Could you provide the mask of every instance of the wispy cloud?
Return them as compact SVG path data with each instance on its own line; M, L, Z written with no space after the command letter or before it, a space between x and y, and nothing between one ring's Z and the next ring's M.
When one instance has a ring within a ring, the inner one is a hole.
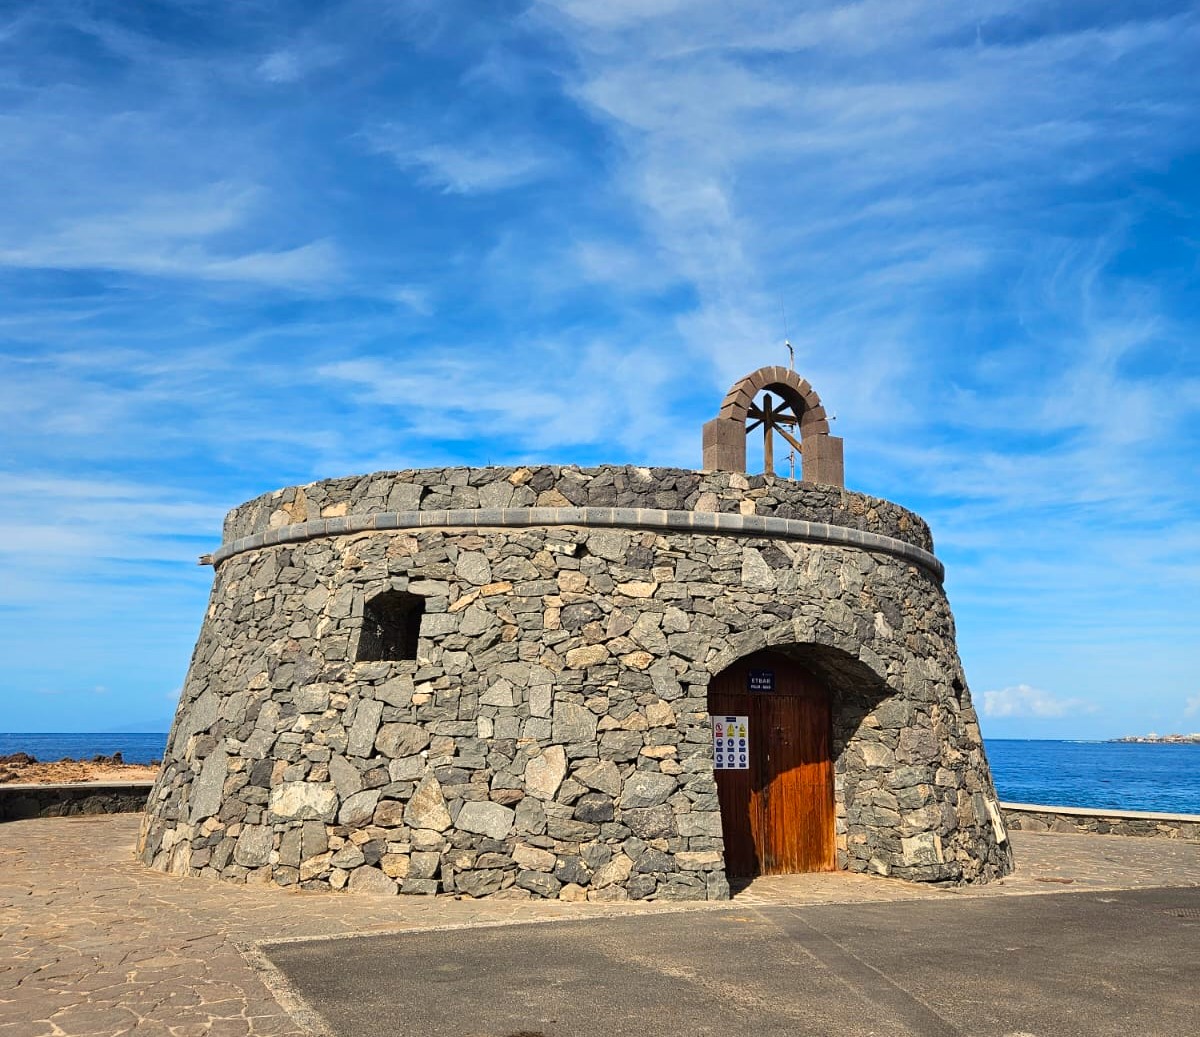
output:
M311 42L304 42L273 51L261 60L257 67L258 74L272 84L291 85L299 82L315 71L321 70L337 65L344 56L338 48Z
M1095 712L1097 706L1081 698L1062 698L1025 684L999 690L985 691L982 696L984 715L991 718L1021 718L1054 719L1065 717L1072 713Z
M250 4L109 9L48 0L0 17L0 196L0 408L8 418L0 466L15 505L7 514L3 609L30 625L0 629L0 649L29 675L49 664L27 645L56 631L55 603L71 602L96 661L130 629L157 629L186 656L206 582L189 559L212 544L223 508L278 485L373 468L498 461L698 463L699 430L732 380L763 363L786 362L785 334L845 439L849 485L908 504L932 520L972 685L999 689L996 709L1047 710L1085 699L1104 711L1060 716L1063 723L1137 727L1122 689L1152 684L1165 714L1195 691L1180 651L1200 602L1200 366L1195 349L1200 213L1194 150L1200 135L1200 15L1184 0L1061 6L1022 0L860 0L854 3L693 0L544 0L514 7L471 0ZM117 688L127 666L68 679L67 664L28 686ZM180 673L148 673L156 700Z
M422 183L449 193L467 195L505 190L527 184L548 174L554 165L551 155L529 142L482 135L473 140L429 142L425 131L389 123L372 131L368 135L374 150L389 156L400 168L416 172Z
M1160 165L1188 138L1177 133L1191 118L1164 85L1185 74L1179 38L1197 37L1196 18L1171 14L1045 33L1017 5L865 4L793 12L769 2L731 9L715 3L616 5L572 2L539 7L577 49L585 72L576 95L622 137L627 158L621 173L626 189L644 205L648 222L670 262L696 284L714 325L755 327L761 340L780 338L779 301L789 302L795 324L824 323L839 338L869 339L880 321L929 302L924 293L980 276L999 276L1017 250L1029 254L1028 228L1011 210L1061 186L1063 171L1097 179L1116 164ZM724 340L701 346L732 374ZM889 287L913 292L906 301L885 295ZM829 365L813 352L804 358L819 371ZM788 220L773 219L781 200L788 201ZM816 47L830 57L813 61Z
M338 275L339 267L334 246L328 241L313 242L289 248L241 252L216 245L216 239L238 229L248 217L257 191L218 184L198 192L155 196L141 201L135 207L62 222L45 232L31 234L27 240L0 248L0 265L16 267L107 270L157 277L174 277L280 285L309 285L326 283Z
M91 570L94 575L117 560L145 562L192 560L195 538L211 537L218 528L225 509L219 503L182 499L169 487L94 478L74 479L25 473L0 472L0 489L10 504L0 522L0 554L11 574L50 568Z
M315 377L335 386L344 387L357 407L383 408L393 429L430 440L471 441L484 438L498 446L561 462L573 447L617 444L617 450L645 461L646 445L669 435L663 415L654 410L651 401L669 396L672 365L644 356L626 357L602 340L580 343L529 342L502 359L475 343L431 349L428 357L414 357L401 367L383 358L362 358L326 363L314 372ZM554 374L570 371L569 382Z
M386 293L398 304L422 316L428 316L433 313L434 308L430 290L421 286L409 284L398 286Z

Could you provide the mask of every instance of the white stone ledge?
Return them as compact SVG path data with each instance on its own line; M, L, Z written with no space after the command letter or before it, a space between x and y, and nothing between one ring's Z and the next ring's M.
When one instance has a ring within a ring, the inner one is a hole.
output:
M222 544L218 550L200 557L199 564L216 566L241 553L281 544L301 542L319 537L348 535L367 531L553 527L615 528L791 540L881 552L918 565L941 584L945 567L932 553L900 539L849 527L795 519L722 513L665 510L580 507L534 508L462 509L373 513L316 520L284 526Z
M1200 814L1191 814L1066 807L1061 806L1000 802L1001 810L1023 813L1032 813L1101 819L1159 821L1200 824Z
M9 792L24 792L46 790L87 790L91 791L141 789L151 790L154 780L83 780L71 782L0 783L0 795Z

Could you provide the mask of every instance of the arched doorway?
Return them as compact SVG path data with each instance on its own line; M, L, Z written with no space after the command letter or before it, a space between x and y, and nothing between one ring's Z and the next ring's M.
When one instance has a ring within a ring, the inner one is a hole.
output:
M727 874L736 877L836 870L833 779L831 694L823 681L783 653L767 650L748 655L711 679L707 706L714 726L714 770L721 813Z

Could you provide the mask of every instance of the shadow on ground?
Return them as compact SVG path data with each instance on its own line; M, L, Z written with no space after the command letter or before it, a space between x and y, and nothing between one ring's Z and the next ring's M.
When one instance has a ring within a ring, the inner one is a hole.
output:
M1196 994L1200 987L1200 890L1172 890L797 907L750 905L719 912L589 920L265 945L267 958L339 1037L394 1033L414 1037L694 1037L753 1033L758 1037L881 1035L1033 1037L1164 1035L1191 1037L1198 1032Z

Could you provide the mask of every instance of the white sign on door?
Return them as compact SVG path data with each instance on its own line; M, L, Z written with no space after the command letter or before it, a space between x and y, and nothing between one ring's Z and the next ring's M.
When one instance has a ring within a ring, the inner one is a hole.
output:
M748 747L749 731L748 716L715 716L711 718L714 750L714 770L740 770L749 769L749 761Z

